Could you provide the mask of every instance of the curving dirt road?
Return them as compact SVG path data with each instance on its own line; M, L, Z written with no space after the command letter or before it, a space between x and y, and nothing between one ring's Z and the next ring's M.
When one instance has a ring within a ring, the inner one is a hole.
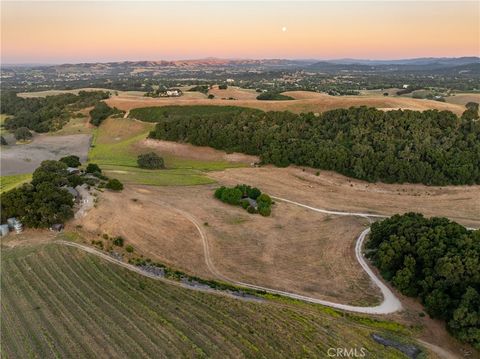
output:
M389 314L403 309L400 301L390 289L375 275L366 262L361 252L364 241L371 228L364 229L357 239L355 249L356 258L371 279L379 288L382 293L384 299L380 305L371 307L365 307L355 306L332 302L293 293L237 281L225 276L216 269L210 256L209 247L207 236L203 229L196 219L188 213L178 209L173 209L182 215L195 225L200 234L202 240L206 265L213 274L220 279L237 285L253 289L266 291L270 293L282 295L290 298L318 304L352 312L371 314ZM333 211L312 207L282 198L272 196L272 198L319 212L336 215L349 216L359 216L369 219L369 217L381 218L385 218L386 216L365 213L354 213Z

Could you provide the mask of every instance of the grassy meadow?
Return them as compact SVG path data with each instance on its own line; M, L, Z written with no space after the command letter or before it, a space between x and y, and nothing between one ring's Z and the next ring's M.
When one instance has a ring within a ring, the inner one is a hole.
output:
M90 162L99 164L109 176L116 178L127 183L154 185L190 185L205 184L215 182L203 174L205 171L222 170L226 168L243 166L242 164L223 161L204 161L178 157L165 153L159 153L165 160L166 169L158 170L141 169L137 165L137 156L141 153L152 151L139 145L141 141L145 139L154 126L153 123L142 122L126 118L109 118L100 127L94 130L94 137L93 144L88 157Z
M261 357L290 358L325 357L328 348L348 346L367 349L370 358L406 358L399 351L378 344L370 338L373 331L411 342L410 331L400 325L388 322L380 322L357 316L344 315L325 307L274 299L261 302L240 300L217 294L203 293L147 278L75 248L49 243L2 248L1 270L3 275L2 285L1 358L91 357L102 358L121 357L156 358L160 357L219 358L231 357L257 358Z
M18 174L20 175L15 175L1 176L0 179L0 193L2 193L10 190L26 182L31 180L32 175L30 174Z

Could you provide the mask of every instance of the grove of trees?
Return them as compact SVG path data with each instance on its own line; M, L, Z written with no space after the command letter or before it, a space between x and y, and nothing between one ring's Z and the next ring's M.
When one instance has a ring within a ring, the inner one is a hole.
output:
M250 213L258 213L264 216L270 216L273 202L269 195L261 192L258 188L243 184L232 187L227 187L223 186L216 189L213 196L225 203L233 205L239 205Z
M445 218L424 218L421 214L409 213L402 215L397 215L372 225L370 237L366 245L368 251L367 255L378 268L383 276L405 295L420 298L424 304L426 312L432 317L445 320L449 331L456 337L480 349L480 230L469 230L460 225Z
M108 117L112 115L121 113L121 111L114 107L114 108L109 107L105 102L98 102L93 109L89 112L91 118L89 122L95 126L98 126Z
M236 111L192 113L188 116L177 116L174 121L152 108L148 108L148 120L157 122L156 129L149 134L150 138L188 142L195 145L208 146L228 151L259 155L264 163L270 163L280 166L295 164L336 171L345 175L373 182L380 181L391 183L423 183L428 185L467 184L480 183L480 121L473 105L460 117L449 111L428 110L423 112L407 110L382 111L374 108L358 107L328 111L316 116L312 113L298 115L288 112L265 112L240 108Z
M4 127L9 130L15 130L19 128L24 127L37 132L46 132L58 130L66 124L71 117L73 112L96 104L101 100L109 97L109 93L101 91L80 91L78 95L68 93L59 95L42 97L24 98L20 97L14 92L4 92L0 98L0 107L2 112L12 116L5 120Z
M41 227L48 227L56 223L63 223L73 216L73 197L66 189L62 188L65 185L70 185L70 181L66 164L58 161L47 160L42 162L39 168L34 171L31 183L26 184L1 194L1 220L4 224L7 218L15 217L22 221L27 226L36 228Z

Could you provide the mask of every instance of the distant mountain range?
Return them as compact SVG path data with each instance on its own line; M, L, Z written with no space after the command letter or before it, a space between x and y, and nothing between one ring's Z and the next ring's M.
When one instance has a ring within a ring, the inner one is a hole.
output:
M380 72L391 73L414 72L420 71L426 73L447 73L451 74L460 73L469 73L480 74L480 57L469 56L471 57L445 58L447 57L436 58L432 57L394 60L337 59L319 61L314 59L297 60L285 59L230 59L212 58L181 60L139 61L125 61L121 62L66 64L56 65L33 65L29 68L36 68L51 73L80 73L103 74L128 73L132 71L152 72L174 70L213 70L222 69L266 71L283 70L302 70L314 72L336 73L347 72ZM4 65L3 68L12 68L20 66L10 66Z
M471 72L480 73L480 57L460 57L458 58L421 58L411 59L389 60L368 60L344 59L321 61L312 64L307 67L309 70L323 72L357 71L388 72L416 72L418 71L436 73L447 72Z

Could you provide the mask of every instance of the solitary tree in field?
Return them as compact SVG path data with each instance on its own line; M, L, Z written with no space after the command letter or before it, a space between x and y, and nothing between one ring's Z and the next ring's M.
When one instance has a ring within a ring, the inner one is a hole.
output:
M139 167L143 168L152 169L158 169L165 168L164 162L163 158L159 156L155 153L154 152L150 152L148 153L139 155L137 159L137 163Z

